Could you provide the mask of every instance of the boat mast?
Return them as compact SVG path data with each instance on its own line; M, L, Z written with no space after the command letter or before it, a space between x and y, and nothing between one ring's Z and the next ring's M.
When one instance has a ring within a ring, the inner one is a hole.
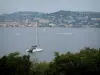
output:
M40 47L39 42L38 30L38 23L36 21L36 44L39 48Z

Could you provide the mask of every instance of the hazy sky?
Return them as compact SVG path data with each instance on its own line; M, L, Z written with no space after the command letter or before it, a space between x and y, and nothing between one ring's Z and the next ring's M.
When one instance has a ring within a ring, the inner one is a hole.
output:
M80 11L95 11L100 12L100 0L0 0L0 14L9 13L10 13L18 11L31 11L46 12L54 12L60 10L65 10Z

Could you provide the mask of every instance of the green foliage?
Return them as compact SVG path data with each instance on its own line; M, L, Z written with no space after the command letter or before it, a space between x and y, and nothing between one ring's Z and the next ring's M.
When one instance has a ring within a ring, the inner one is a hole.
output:
M57 52L55 52L54 56L55 54L55 57L54 59L49 66L49 70L51 74L49 75L87 75L89 74L100 75L100 49L89 48L87 47L83 49L78 53L72 53L68 52L64 54L60 54Z
M81 52L75 53L68 52L64 54L59 54L61 53L57 52L54 53L55 57L51 62L45 62L47 61L40 62L36 60L32 61L30 61L30 56L28 55L20 55L20 53L16 52L15 53L11 53L7 56L4 56L0 58L0 75L9 75L7 74L12 75L90 75L88 74L96 75L100 75L100 47L99 49L89 48L87 47L81 50L79 51Z
M7 56L3 56L0 60L0 69L1 73L0 71L1 74L0 75L9 75L7 74L12 75L29 75L30 73L31 68L31 64L32 64L29 60L30 57L28 55L20 56L18 52L14 52L16 53L12 53Z

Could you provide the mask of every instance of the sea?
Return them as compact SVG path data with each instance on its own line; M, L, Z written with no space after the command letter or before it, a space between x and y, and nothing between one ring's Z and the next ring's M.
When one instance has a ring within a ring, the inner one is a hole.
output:
M69 52L78 52L82 49L84 49L84 47L96 48L100 48L100 28L51 28L47 27L43 28L38 28L38 37L40 48L43 48L43 51L42 52L28 53L26 51L26 49L30 48L31 46L36 45L36 28L28 27L30 28L2 28L1 26L0 31L0 56L6 55L10 53L17 52L21 53L22 55L26 54L29 54L32 59L36 59L42 61L51 61L54 57L54 52L64 53Z

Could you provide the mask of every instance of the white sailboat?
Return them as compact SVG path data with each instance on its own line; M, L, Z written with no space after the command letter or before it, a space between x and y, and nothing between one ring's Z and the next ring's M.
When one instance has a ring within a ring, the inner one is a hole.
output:
M46 32L46 29L44 27L44 32Z
M32 52L30 53L35 52L39 52L43 51L42 47L41 49L39 43L38 31L38 27L36 22L36 45L35 46L31 46L31 48L30 49L26 49L27 52Z

